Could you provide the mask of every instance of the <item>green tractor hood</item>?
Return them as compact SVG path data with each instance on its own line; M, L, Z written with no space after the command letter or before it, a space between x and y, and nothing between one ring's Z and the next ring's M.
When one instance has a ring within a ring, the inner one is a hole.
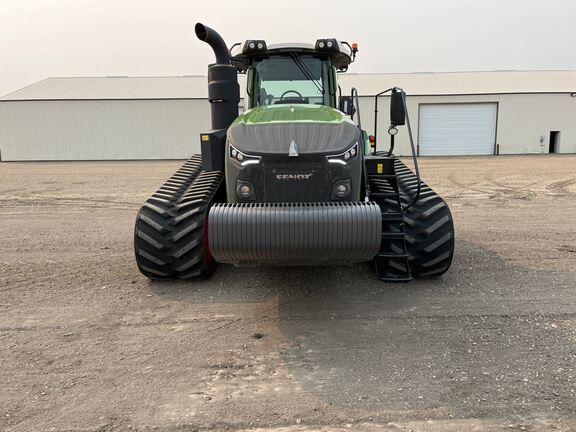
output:
M299 154L336 154L344 151L361 139L358 127L347 117L341 112L329 106L296 104L286 104L257 107L249 110L238 117L228 130L228 141L238 150L248 154L270 154L287 155L292 141L296 142Z
M340 123L344 122L353 123L350 119L345 116L342 112L328 106L320 105L298 104L274 105L257 107L249 110L237 117L232 126L241 123L247 125L277 123L300 123L304 122L327 123Z

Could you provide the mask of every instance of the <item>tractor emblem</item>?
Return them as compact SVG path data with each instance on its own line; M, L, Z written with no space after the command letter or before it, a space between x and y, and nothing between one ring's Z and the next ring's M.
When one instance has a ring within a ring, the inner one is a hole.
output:
M291 157L298 157L299 155L298 151L297 146L294 140L291 141L293 142L291 142L288 155Z
M276 174L276 179L279 180L285 181L286 180L295 180L299 181L304 180L308 180L312 177L314 173L309 173L305 174Z

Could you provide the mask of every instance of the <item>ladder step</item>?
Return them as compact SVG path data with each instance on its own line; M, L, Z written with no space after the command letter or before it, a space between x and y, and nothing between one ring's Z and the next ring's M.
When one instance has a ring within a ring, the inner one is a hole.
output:
M395 233L389 232L383 232L382 235L381 234L383 241L384 239L389 240L403 240L405 234L402 232Z
M380 254L376 255L377 258L388 259L408 259L408 255L404 253L405 254L386 253L378 253Z
M388 282L407 282L412 280L409 264L408 254L406 252L405 235L403 227L403 214L397 182L397 174L370 174L369 181L371 192L370 197L379 204L381 210L382 228L380 252L374 258L375 269L379 279Z
M379 279L385 282L390 282L394 283L399 282L409 282L413 280L412 276L400 275L387 275L385 276L379 276Z
M397 175L393 174L371 174L370 176L369 174L369 179L395 179Z
M387 258L386 255L380 254L375 257L374 263L377 275L380 280L388 282L407 282L413 279L412 278L408 263L408 259L395 256L392 258Z
M399 196L399 194L395 192L372 192L370 193L371 197L376 197L376 198L380 197L385 198L398 198Z
M382 220L388 222L392 221L396 221L401 222L402 220L402 213L398 212L383 212L382 215Z

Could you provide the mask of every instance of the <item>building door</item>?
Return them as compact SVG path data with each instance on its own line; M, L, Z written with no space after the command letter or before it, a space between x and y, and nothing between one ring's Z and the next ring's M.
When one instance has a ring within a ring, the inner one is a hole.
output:
M495 153L495 148L497 113L497 103L469 103L463 104L455 103L453 104L421 104L419 111L419 155L490 155Z
M549 153L558 153L559 151L559 146L560 132L558 131L552 131L550 132L549 145Z

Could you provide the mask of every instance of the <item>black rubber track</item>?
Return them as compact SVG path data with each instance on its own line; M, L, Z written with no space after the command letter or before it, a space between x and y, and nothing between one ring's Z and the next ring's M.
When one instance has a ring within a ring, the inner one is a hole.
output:
M419 200L412 206L405 211L403 216L405 237L410 269L413 277L418 278L430 278L440 276L448 270L453 259L455 240L453 220L448 206L442 198L423 182L421 182L421 191ZM405 164L396 159L395 166L401 201L404 206L411 202L416 193L417 187L417 177Z
M147 201L137 215L134 236L135 255L139 270L146 276L152 279L184 279L211 276L216 264L205 247L205 231L204 227L208 210L222 183L222 173L217 171L201 171L201 156L196 155L191 158L155 193Z

